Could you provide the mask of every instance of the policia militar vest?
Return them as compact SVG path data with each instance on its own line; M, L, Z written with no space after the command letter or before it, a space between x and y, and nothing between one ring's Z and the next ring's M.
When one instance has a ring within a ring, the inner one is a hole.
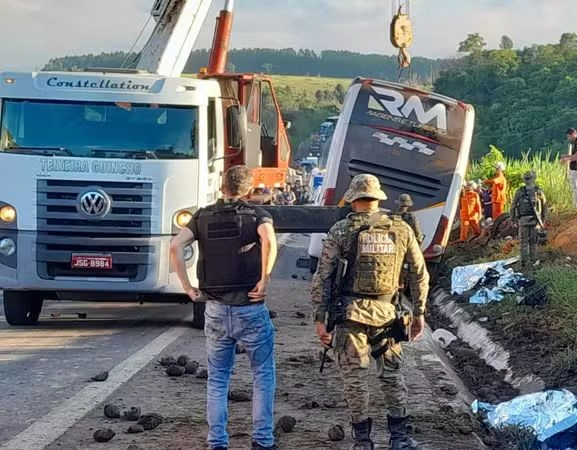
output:
M399 254L404 251L406 230L403 228L405 224L400 216L390 217L379 212L372 215L369 220L353 232L348 252L346 256L349 264L349 275L345 283L348 292L356 296L362 297L391 298L396 294L399 288L400 273L403 262Z
M214 205L201 209L197 217L197 227L200 256L197 268L200 289L215 292L231 291L254 288L261 276L261 245L257 230L258 224L257 212L254 207L245 202L241 201L228 204L221 200Z

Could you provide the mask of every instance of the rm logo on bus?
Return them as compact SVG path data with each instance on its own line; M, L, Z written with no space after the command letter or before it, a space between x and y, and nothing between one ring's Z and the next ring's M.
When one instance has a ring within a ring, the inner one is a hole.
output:
M435 121L437 129L447 130L447 111L446 106L442 103L438 103L426 111L419 96L411 96L406 99L401 92L376 86L372 88L379 95L378 99L371 95L368 108L382 111L386 110L389 114L399 117L410 118L411 114L414 114L420 124L425 125Z

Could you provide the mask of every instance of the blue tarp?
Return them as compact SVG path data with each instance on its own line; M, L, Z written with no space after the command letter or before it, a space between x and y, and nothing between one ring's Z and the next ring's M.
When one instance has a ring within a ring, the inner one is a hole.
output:
M577 399L574 394L566 390L551 390L520 396L510 401L495 405L474 401L472 407L474 413L482 412L486 414L486 421L491 427L500 428L509 425L514 425L533 428L539 442L546 445L550 448L560 449L573 448L577 440Z
M469 299L470 303L481 304L485 304L494 301L501 301L506 293L513 293L517 290L513 287L524 275L515 272L511 269L506 267L518 261L519 257L509 259L472 265L456 267L452 270L451 289L452 293L460 295L473 289L484 276L490 268L498 273L499 278L495 287L491 288L483 287L473 294Z

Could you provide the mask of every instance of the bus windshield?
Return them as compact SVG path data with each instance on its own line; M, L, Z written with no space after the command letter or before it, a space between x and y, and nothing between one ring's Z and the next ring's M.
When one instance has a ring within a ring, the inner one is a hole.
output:
M387 192L389 199L385 205L394 208L393 201L402 193L411 194L417 210L446 202L457 164L467 111L453 103L444 103L425 94L364 83L360 89L354 105L343 148L340 171L347 172L350 177L363 173L371 173L377 176ZM338 197L345 192L336 192Z
M147 104L26 100L8 99L3 101L0 141L0 151L13 153L102 158L177 159L198 159L197 138L198 108Z

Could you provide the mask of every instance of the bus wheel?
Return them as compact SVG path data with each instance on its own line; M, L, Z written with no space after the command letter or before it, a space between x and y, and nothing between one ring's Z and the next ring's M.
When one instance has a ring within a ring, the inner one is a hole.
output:
M4 309L6 320L11 326L20 326L33 325L37 323L43 304L43 294L38 292L28 291L4 291Z
M204 315L205 311L206 303L202 302L193 302L193 320L191 324L192 328L204 330L205 319Z
M310 260L309 269L311 274L313 274L316 272L318 265L319 259L316 257L312 257L311 255Z

